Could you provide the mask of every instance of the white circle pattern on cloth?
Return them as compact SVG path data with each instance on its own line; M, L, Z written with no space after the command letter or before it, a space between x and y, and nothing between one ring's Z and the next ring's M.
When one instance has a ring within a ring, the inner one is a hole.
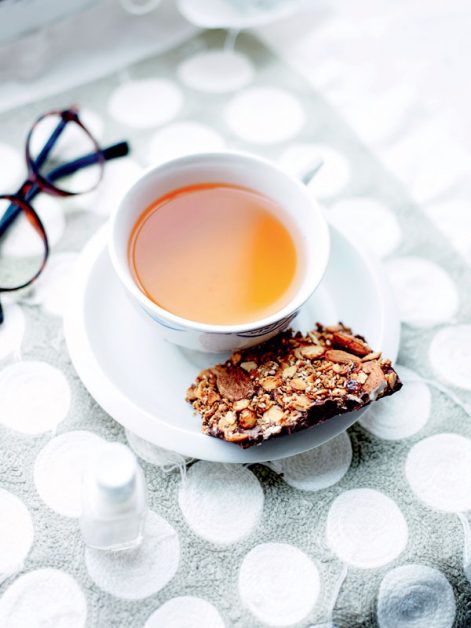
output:
M66 417L69 410L71 397L69 385L63 373L54 367L44 362L36 361L23 361L9 365L0 371L0 423L9 428L25 434L35 435L54 430Z
M101 589L114 596L129 600L138 600L143 599L160 591L174 576L178 567L180 555L180 546L178 536L173 527L163 518L151 511L147 518L143 541L137 548L118 552L98 550L87 548L85 554L86 567L91 578Z
M28 572L13 582L0 599L0 627L9 628L85 628L87 615L87 602L83 592L73 577L61 570L49 568L44 568Z
M316 198L327 198L332 197L340 193L350 180L351 174L350 165L346 157L333 148L324 144L304 143L296 143L288 147L281 155L279 159L279 164L293 175L299 177L305 175L314 163L321 159L323 164L308 186Z
M102 216L108 216L116 209L127 191L142 173L142 168L138 163L129 157L107 162L104 171L103 178L96 190L85 194L81 194L73 198L73 203L87 211ZM78 189L86 189L93 185L95 175L92 171L85 169L76 173L71 179L71 187Z
M4 580L22 569L24 561L29 552L33 542L34 532L31 516L28 510L22 501L15 495L1 488L0 489L0 585Z
M82 474L87 464L97 453L106 442L96 434L86 431L69 431L50 440L39 453L34 464L34 481L39 495L46 504L55 511L67 517L79 517L81 510L81 494Z
M382 151L382 156L388 168L407 185L410 195L419 203L425 205L455 191L459 184L469 177L468 154L462 145L454 140L450 135L448 124L443 124L442 120L425 115L425 118L399 140Z
M328 213L329 218L343 231L353 237L380 258L390 255L399 245L402 237L400 226L395 214L388 208L380 202L370 198L353 198L340 201L334 205Z
M186 59L178 66L177 73L180 80L189 87L208 93L222 93L234 91L243 87L252 81L255 73L254 67L248 57L232 50L210 50L198 53Z
M465 259L471 263L471 212L465 198L468 164L465 152L433 138L439 120L413 122L415 84L377 84L368 103L349 97L379 78L365 65L356 77L348 60L336 56L332 43L357 42L360 56L366 54L353 21L349 19L329 18L318 29L318 43L328 44L315 70L314 84L337 103L341 116L361 132L361 139L377 144L416 199L426 202L419 210L391 186L376 182L372 158L363 159L364 146L356 145L327 119L317 144L316 110L310 107L311 92L297 88L296 76L270 64L268 49L246 57L245 35L238 39L237 50L213 48L214 40L203 37L170 54L173 80L128 78L107 101L116 121L129 127L121 137L112 127L110 137L127 138L137 157L154 165L191 152L223 149L228 127L232 132L232 143L259 145L268 155L297 177L319 156L326 162L308 187L314 198L337 200L346 190L347 196L326 212L360 244L384 259L394 254L403 240L403 256L386 263L399 298L403 323L426 330L415 335L408 329L401 356L417 366L429 348L429 362L439 380L462 389L455 398L471 390L471 324L451 324L468 319ZM138 618L145 628L220 628L225 625L208 588L220 589L221 611L228 624L281 626L310 624L317 600L331 610L337 596L320 581L315 550L311 557L292 545L265 541L283 540L286 520L274 521L270 509L274 481L243 467L229 467L215 483L211 463L199 462L190 467L182 509L188 528L176 512L185 554L193 541L197 570L181 579L178 532L152 511L142 549L116 553L84 550L92 584L82 560L61 545L59 560L50 535L56 513L77 518L80 508L80 475L84 460L105 442L93 432L68 432L41 446L32 475L30 470L39 441L17 435L13 429L28 436L52 432L67 418L70 405L69 381L74 383L74 425L79 425L82 412L101 420L87 393L79 388L68 364L62 372L44 362L5 363L0 370L0 431L3 437L0 467L7 490L0 488L0 585L4 579L0 601L0 628L80 628L97 623L127 623L133 612L129 604L113 601L104 591L128 601L149 597ZM356 467L349 472L353 452L347 432L317 449L272 464L285 480L286 513L294 534L305 531L307 509L316 506L330 547L345 564L364 569L381 567L393 560L406 561L407 526L402 514L422 503L441 512L443 530L453 542L459 579L439 552L435 560L450 576L423 564L406 564L390 570L368 594L368 613L376 612L379 628L446 628L469 619L461 592L460 565L463 536L456 526L446 527L443 512L458 513L465 529L464 574L471 582L469 515L471 508L471 439L453 432L425 438L413 446L407 442L380 445L356 427L350 431L356 454ZM0 294L6 320L0 327L0 359L16 360L20 354L50 356L61 346L56 330L67 300L65 293L76 253L53 253L41 278L17 300ZM131 157L108 161L98 190L61 201L41 194L33 203L43 220L53 248L64 238L75 250L114 209L143 168ZM373 404L358 422L379 439L397 441L430 432L445 417L448 429L469 435L461 412L440 396L434 394L434 417L431 421L431 391L424 378L400 365L397 370L405 385L398 394ZM24 158L18 149L0 142L1 192L14 192L26 175ZM189 459L160 448L126 431L129 444L142 459L165 470L185 466ZM340 490L361 485L373 456L385 449L402 455L384 454L372 475L391 472L391 485L402 476L402 490L396 490L397 503L375 489ZM166 478L145 464L154 503L175 514L179 477ZM365 582L369 574L356 572L343 586L342 607L316 628L332 628L350 607L354 580ZM36 250L34 241L13 228L4 250L19 257ZM106 102L100 115L87 109L81 110L83 121L100 141L103 137ZM415 536L417 522L410 516L414 560L425 560L434 541ZM234 562L223 565L222 556L232 549L240 568L239 594L227 587L227 567L233 582ZM52 564L66 567L70 559L80 585L66 572L48 568L13 577L20 569ZM324 494L310 497L297 491L320 491L336 485L337 499L326 506ZM86 168L73 176L78 188L95 179ZM61 157L77 156L79 132L73 142L62 147ZM84 86L84 102L100 103L107 89L108 81L90 99ZM147 63L123 73L124 77L150 75ZM423 508L422 526L439 516ZM422 212L442 231L442 238L435 236ZM104 421L100 429L111 438L118 433ZM187 101L189 120L181 120L186 87ZM95 607L87 620L86 591ZM47 138L36 133L33 150ZM323 561L322 573L338 569ZM297 55L306 44L300 39L295 46ZM196 540L192 532L221 548ZM453 257L450 243L463 257ZM414 496L404 484L404 471ZM268 486L265 511L263 486ZM214 579L202 581L208 570ZM61 522L76 528L76 521Z
M387 398L381 399L374 403L360 419L360 424L377 437L387 440L398 440L410 437L422 429L429 419L431 412L431 393L429 387L416 373L405 367L396 365L396 369L403 384L402 388L399 393Z
M225 465L203 461L199 461L192 465L180 487L178 498L180 507L188 525L197 535L208 541L221 545L228 545L241 540L254 531L259 522L263 511L264 495L259 481L251 471L240 465Z
M408 455L405 468L407 480L415 494L431 508L448 512L463 512L471 509L471 440L461 435L450 433L444 433L431 436L422 440L412 447Z
M344 491L333 501L328 514L326 532L327 543L333 552L344 562L355 567L364 569L380 567L392 561L405 549L408 538L408 528L403 515L397 505L391 498L376 490L365 488Z
M459 306L459 300L456 288L451 278L440 266L429 260L413 256L408 256L394 259L386 263L386 269L393 288L402 321L414 327L430 327L447 321L456 314Z
M456 607L453 589L444 575L436 569L421 564L411 564L398 567L386 574L381 583L378 595L377 610L378 623L380 628L452 628L455 619Z
M283 459L276 463L275 469L289 485L300 490L309 491L318 491L329 487L339 482L349 469L352 458L352 450L349 435L345 432L320 446L305 453Z
M62 316L68 304L70 294L73 289L73 279L72 277L74 266L78 256L76 253L58 253L52 255L49 259L45 269L38 279L34 283L30 294L22 300L31 304L40 304L48 313L58 316Z
M0 327L0 361L13 353L19 353L25 330L25 318L22 310L16 303L2 303L4 314L4 320Z
M243 29L249 29L273 22L280 21L284 18L288 18L297 12L302 10L311 0L264 0L236 2L224 0L176 0L176 4L180 13L190 22L200 29L227 29L231 32L237 33Z
M266 543L254 547L245 557L240 568L238 584L240 597L244 606L261 622L269 626L284 627L300 622L313 610L319 594L320 580L317 567L307 555L295 546L283 543Z
M256 87L245 89L234 96L227 106L225 113L226 122L233 133L247 142L262 145L275 144L292 138L298 134L304 124L305 114L297 99L288 91L274 87Z
M154 612L145 623L144 628L224 628L225 625L219 613L215 607L207 601L197 597L191 596L180 596L167 601Z
M344 108L344 114L349 122L364 142L366 141L370 144L379 144L392 139L396 133L403 129L418 97L417 90L406 84L399 84L373 95L370 90L364 92L363 96L356 99L354 104L350 103Z
M183 104L183 96L180 89L171 81L164 79L150 79L143 79L129 80L116 88L111 95L108 104L108 110L110 114L116 121L138 129L147 129L166 123L177 116Z
M137 435L126 429L125 431L127 440L129 445L137 455L145 461L165 469L175 467L184 468L187 460L189 459L173 451L166 450L143 439Z
M0 194L10 194L20 186L22 180L26 175L26 166L21 154L16 148L4 143L0 143L0 163L2 166L0 184L1 182Z
M429 204L423 208L427 215L442 232L445 236L463 256L470 265L471 263L471 213L469 210L469 203L467 199L457 198L438 203Z
M157 165L178 157L195 153L216 151L222 149L225 143L223 137L210 127L198 122L187 120L186 121L176 122L159 129L152 137L150 141L147 161L153 166Z
M442 328L434 337L431 343L429 351L429 359L432 366L435 371L442 379L451 384L467 390L471 390L471 324L465 324Z
M28 219L22 214L9 229L8 234L2 246L3 253L7 256L16 257L22 257L30 255L38 255L42 253L43 247L40 240L31 228L25 228ZM55 199L45 194L43 194L34 199L33 204L35 210L41 220L47 234L49 247L53 248L60 240L65 230L65 219L63 210L61 204Z
M433 121L429 121L430 131L428 150L418 159L414 168L410 186L411 194L419 203L426 204L434 201L458 188L459 184L469 179L469 167L468 162L469 154L458 142L454 142L452 138L448 138L442 142L436 143L436 139L433 126ZM418 137L417 140L423 151L425 149L422 137ZM448 134L448 130L443 129L444 134Z

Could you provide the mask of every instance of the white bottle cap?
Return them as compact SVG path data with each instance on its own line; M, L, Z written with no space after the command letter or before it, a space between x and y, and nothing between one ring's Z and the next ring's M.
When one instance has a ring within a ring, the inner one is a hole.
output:
M136 457L126 445L117 442L105 445L95 461L94 472L96 483L102 495L112 501L121 501L128 498L132 493L136 484L137 462Z

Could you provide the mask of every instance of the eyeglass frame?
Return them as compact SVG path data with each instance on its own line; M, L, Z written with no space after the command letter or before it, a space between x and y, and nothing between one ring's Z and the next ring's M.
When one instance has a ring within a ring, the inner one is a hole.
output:
M40 217L31 205L31 201L41 192L60 197L69 197L91 192L97 188L103 178L103 167L107 161L125 156L130 152L130 147L127 141L122 141L104 148L101 147L80 119L78 107L72 107L68 109L51 111L41 115L34 123L27 135L26 141L25 154L28 176L16 193L0 195L0 200L8 200L10 204L0 219L0 240L22 212L32 225L39 233L44 245L44 255L38 270L32 278L20 285L14 287L4 288L0 286L0 293L17 291L25 288L32 284L42 273L46 265L50 249L46 230ZM63 131L70 122L77 124L85 133L91 141L96 151L62 164L54 169L45 176L41 174L40 170ZM65 190L54 185L55 181L97 163L101 165L100 177L94 186L84 192L76 192ZM36 158L32 157L31 150L31 138L38 124L48 116L60 116L60 120ZM3 308L0 301L0 326L4 320Z

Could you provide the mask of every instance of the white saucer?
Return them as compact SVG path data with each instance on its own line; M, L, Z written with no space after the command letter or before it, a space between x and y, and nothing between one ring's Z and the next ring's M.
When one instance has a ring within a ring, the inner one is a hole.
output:
M320 445L346 429L357 421L363 410L340 416L302 432L272 440L260 446L244 450L235 445L201 434L199 418L184 399L186 389L201 369L221 359L217 356L185 351L160 339L151 319L131 304L113 271L106 247L107 230L105 226L87 245L79 259L73 298L65 318L65 337L72 362L83 383L102 408L121 424L143 438L157 445L190 457L228 463L261 462L290 456ZM389 289L377 263L371 260L335 228L331 226L331 258L325 277L315 294L300 312L296 326L305 331L314 327L316 320L329 325L340 320L366 337L371 345L393 360L397 357L400 327Z

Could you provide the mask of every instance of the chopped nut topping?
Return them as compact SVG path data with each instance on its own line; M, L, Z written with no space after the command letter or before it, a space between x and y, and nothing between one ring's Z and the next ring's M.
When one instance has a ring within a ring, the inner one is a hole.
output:
M243 400L239 400L234 403L233 407L235 411L240 411L245 409L249 407L250 401L247 399L241 399Z
M365 363L363 367L364 371L366 371L368 375L363 387L364 392L371 393L376 390L384 386L386 382L385 375L378 362L374 361L370 361Z
M225 415L225 419L227 424L230 425L235 424L237 419L235 412L231 411L227 411Z
M325 352L325 358L330 361L333 362L347 364L353 362L360 362L360 359L354 355L341 350L330 349Z
M253 361L249 361L245 362L240 363L240 367L249 372L257 368L257 363Z
M340 322L339 324L330 326L326 326L324 329L324 331L329 333L332 334L335 332L342 331L345 329L343 325Z
M236 423L236 416L234 412L228 410L222 418L220 418L218 422L218 426L221 430L225 431L226 430Z
M257 420L255 412L251 410L244 410L240 413L239 420L239 424L241 428L245 429L249 429L253 428L256 424Z
M229 441L227 442L233 442L238 443L246 440L250 437L246 434L242 433L234 433L225 436L225 440Z
M387 381L389 386L392 388L395 386L398 379L397 374L396 375L395 371L390 371L392 372L386 374L385 377Z
M271 423L276 423L284 416L284 412L283 411L279 406L275 405L268 410L263 414L263 419Z
M379 359L381 356L381 352L372 352L366 355L362 358L362 362L367 362L367 361Z
M186 400L190 402L194 401L194 400L198 399L198 397L196 393L196 388L194 387L190 387L187 392L186 396Z
M358 356L364 356L370 353L371 349L361 338L348 334L343 331L338 330L333 333L332 338L332 344L334 347L338 347Z
M212 405L216 402L220 400L220 396L219 395L216 391L212 390L210 390L209 394L208 392L207 403L210 405Z
M200 399L203 397L205 388L203 381L198 384L198 385L193 391L196 398Z
M325 353L325 348L321 346L317 345L308 345L302 347L294 353L300 353L302 358L315 359L320 357Z
M202 371L192 386L188 389L186 398L202 416L202 431L206 434L247 447L284 433L291 433L328 419L332 416L363 407L376 399L393 393L401 388L401 384L388 359L381 359L381 354L370 349L363 338L354 336L350 329L340 324L329 328L319 325L306 336L290 331L284 332L264 344L235 353L227 362Z
M289 378L293 377L296 373L297 369L296 365L292 365L292 366L285 368L282 373L282 377L285 378Z
M231 366L224 370L219 368L216 376L217 388L222 397L225 397L231 401L235 401L250 396L253 392L253 385L251 380L247 374L238 367Z
M321 345L321 343L318 337L315 332L308 332L308 336L312 341L315 345Z
M300 378L295 378L291 380L290 384L292 388L299 391L303 391L306 390L307 386L307 382L303 380Z
M310 399L305 395L296 395L294 398L293 405L296 410L305 410L309 409L312 405L312 403Z
M357 375L357 380L360 384L364 384L367 380L368 377L366 373L362 371Z
M269 391L276 389L280 382L281 381L277 378L272 376L260 380L260 383L264 390Z

